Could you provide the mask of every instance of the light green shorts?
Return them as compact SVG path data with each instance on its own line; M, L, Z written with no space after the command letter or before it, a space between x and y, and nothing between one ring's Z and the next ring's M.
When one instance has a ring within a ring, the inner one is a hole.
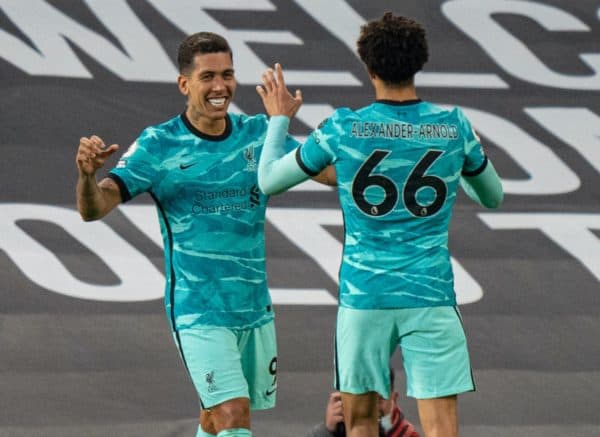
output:
M260 327L246 330L238 330L218 327L186 329L179 331L180 350L185 364L200 398L202 408L209 408L235 398L249 398L251 410L274 408L276 398L277 382L277 353L274 320Z
M433 307L423 308L359 310L340 307L338 311L336 334L335 381L336 388L343 392L359 394L375 391L385 398L390 395L389 363L396 347L400 346L406 375L407 395L419 399L437 398L475 390L462 320L457 307Z

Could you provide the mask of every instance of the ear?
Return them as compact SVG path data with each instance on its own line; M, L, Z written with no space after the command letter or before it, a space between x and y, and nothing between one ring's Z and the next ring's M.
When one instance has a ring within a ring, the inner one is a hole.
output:
M367 68L367 72L370 79L372 81L376 80L379 77L376 74Z
M188 94L188 78L186 75L180 74L177 79L177 81L178 87L182 95L187 96Z

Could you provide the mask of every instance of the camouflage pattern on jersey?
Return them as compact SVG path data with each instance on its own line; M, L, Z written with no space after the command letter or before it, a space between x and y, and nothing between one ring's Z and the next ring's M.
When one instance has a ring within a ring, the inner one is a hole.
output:
M460 109L445 109L427 102L416 100L408 102L379 101L355 111L345 108L339 109L310 136L297 155L300 166L313 174L331 163L335 165L345 226L344 252L340 275L340 303L343 307L362 309L385 308L402 308L456 305L448 243L448 228L461 174L473 175L484 169L487 161L478 138Z
M146 128L109 174L120 186L125 201L147 191L156 203L164 247L166 285L165 306L174 330L198 326L216 326L243 329L261 326L274 318L266 280L264 238L265 209L268 198L259 191L257 184L257 165L267 128L267 118L263 115L251 116L228 114L226 132L219 137L208 136L196 130L183 114L161 124ZM299 144L288 136L289 147L294 148Z

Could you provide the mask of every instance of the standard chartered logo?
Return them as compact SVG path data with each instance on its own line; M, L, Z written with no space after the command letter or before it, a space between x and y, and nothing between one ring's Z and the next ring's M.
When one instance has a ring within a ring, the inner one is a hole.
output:
M194 194L192 209L192 214L196 215L207 214L217 214L243 210L253 208L259 203L258 192L256 185L249 187L235 187L212 191L198 190Z

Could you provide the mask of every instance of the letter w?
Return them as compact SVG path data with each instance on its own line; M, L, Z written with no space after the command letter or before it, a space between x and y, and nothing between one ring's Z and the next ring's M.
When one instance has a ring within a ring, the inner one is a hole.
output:
M102 36L77 22L43 0L16 1L12 0L0 0L0 8L8 17L31 42L31 46L0 28L0 56L29 74L36 75L88 78L93 77L69 46L67 40L81 49L122 79L136 81L172 82L177 75L177 71L157 40L137 17L124 0L85 0L87 5L100 21L115 37L121 47L117 47Z

